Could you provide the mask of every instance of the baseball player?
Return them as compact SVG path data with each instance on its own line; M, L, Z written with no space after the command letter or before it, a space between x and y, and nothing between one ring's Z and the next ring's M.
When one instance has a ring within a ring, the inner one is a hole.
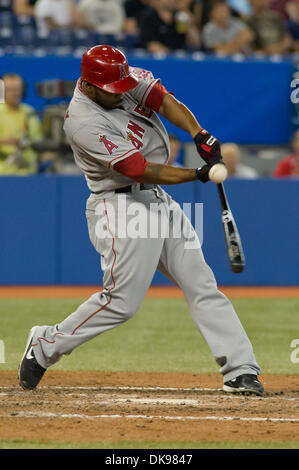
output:
M257 377L260 372L251 344L229 300L218 290L213 273L205 261L196 232L178 204L159 185L177 184L197 180L208 182L211 165L222 163L219 141L202 128L190 110L180 102L148 71L129 66L125 55L114 47L102 45L87 50L82 57L81 74L65 117L64 129L71 145L76 163L84 174L91 194L87 201L86 214L90 238L101 259L103 274L103 290L94 294L66 319L55 326L35 326L31 329L19 370L19 383L25 389L35 389L47 369L78 346L104 332L116 327L131 318L140 307L157 268L183 290L196 326L208 344L223 376L225 391L263 395L263 387ZM178 168L167 165L169 154L168 136L158 114L190 134L194 140L198 153L206 162L203 167L195 169ZM144 236L136 236L136 211L144 216L139 228L148 230ZM169 229L166 234L152 235L152 229L161 223ZM179 235L176 225L184 228ZM192 240L191 247L185 244Z

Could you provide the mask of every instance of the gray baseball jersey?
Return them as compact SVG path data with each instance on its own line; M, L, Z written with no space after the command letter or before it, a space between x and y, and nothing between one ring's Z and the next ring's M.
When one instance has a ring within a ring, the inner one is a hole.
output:
M72 149L76 163L85 175L89 189L94 192L107 191L135 182L123 175L113 170L115 164L131 156L138 151L151 163L167 163L169 156L169 141L166 129L154 111L145 107L148 98L156 83L161 80L154 78L151 72L136 68L129 68L139 80L137 87L125 94L122 106L123 109L106 110L90 100L83 92L78 81L74 95L66 114L64 129Z

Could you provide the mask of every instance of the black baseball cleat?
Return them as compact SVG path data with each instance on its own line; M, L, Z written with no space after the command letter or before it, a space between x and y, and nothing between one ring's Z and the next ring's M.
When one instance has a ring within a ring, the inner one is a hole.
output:
M32 342L34 332L37 327L33 327L30 331L25 349L25 351L20 364L18 373L19 383L21 387L25 390L31 390L35 389L38 384L43 376L46 370L38 364L33 351Z
M247 394L253 394L257 395L262 396L264 391L264 387L262 385L259 381L256 375L252 374L243 374L234 379L224 383L223 390L226 392Z

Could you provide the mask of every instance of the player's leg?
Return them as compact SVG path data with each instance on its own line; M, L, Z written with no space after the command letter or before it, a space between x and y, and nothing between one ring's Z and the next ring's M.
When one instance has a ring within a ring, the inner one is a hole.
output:
M164 240L158 238L152 239L147 237L135 238L128 236L120 237L119 228L115 226L115 220L119 220L118 215L118 207L115 201L111 200L104 205L104 218L91 209L88 215L88 221L90 237L101 257L103 274L103 290L94 294L85 302L78 307L76 311L58 325L52 326L41 326L35 327L30 340L36 360L41 367L47 368L58 361L65 354L69 354L75 348L98 335L123 323L134 315L142 302L149 287L159 261ZM106 238L103 233L107 233Z
M170 276L183 291L193 318L198 329L208 344L216 361L221 367L220 371L223 375L225 383L244 374L252 374L256 375L260 373L260 368L256 361L250 341L241 324L231 303L224 294L219 291L212 271L205 261L197 235L189 220L182 211L178 204L169 199L169 205L173 214L173 221L183 220L184 232L182 236L170 237L165 240L159 266L161 271Z

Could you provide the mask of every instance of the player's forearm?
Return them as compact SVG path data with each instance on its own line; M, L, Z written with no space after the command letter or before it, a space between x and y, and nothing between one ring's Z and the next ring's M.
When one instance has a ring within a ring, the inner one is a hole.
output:
M202 128L191 111L182 103L173 96L171 94L167 94L164 98L163 102L159 110L159 114L170 122L175 125L179 128L184 130L187 132L194 138Z
M160 164L155 164L151 163L146 166L145 172L139 180L139 181L143 183L154 184L163 184L167 185L178 184L187 182L197 180L196 169L189 169L173 167L168 165Z

